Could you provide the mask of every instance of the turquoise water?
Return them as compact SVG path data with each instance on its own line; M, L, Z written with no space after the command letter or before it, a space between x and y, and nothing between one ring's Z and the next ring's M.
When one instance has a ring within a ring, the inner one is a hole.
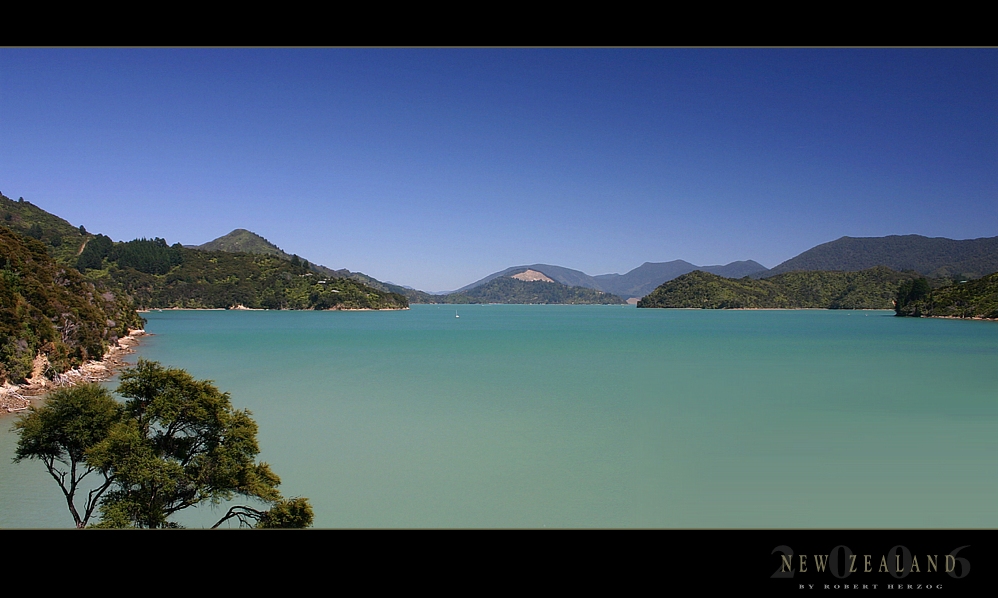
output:
M621 306L486 306L450 306L417 306L402 312L283 312L187 311L147 313L149 336L138 354L213 380L258 421L261 455L282 478L284 494L311 498L318 527L564 527L851 528L998 527L998 323L894 318L892 312L640 310ZM58 527L72 524L61 495L39 462L10 464L15 438L5 417L0 434L0 527ZM204 507L183 517L187 526L207 525L221 514Z

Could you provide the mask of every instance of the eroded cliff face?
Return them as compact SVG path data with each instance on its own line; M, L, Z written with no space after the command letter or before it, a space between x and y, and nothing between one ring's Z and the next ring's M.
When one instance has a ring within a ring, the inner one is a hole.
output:
M542 273L535 270L529 269L525 271L511 276L512 278L524 281L533 282L533 281L554 282L555 281Z

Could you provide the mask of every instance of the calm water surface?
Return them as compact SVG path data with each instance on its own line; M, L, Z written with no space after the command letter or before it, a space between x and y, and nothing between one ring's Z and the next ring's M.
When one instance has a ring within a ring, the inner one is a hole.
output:
M890 312L641 310L617 306L492 306L450 306L417 306L403 312L296 312L172 311L145 313L149 333L138 354L213 380L258 421L261 456L282 478L284 495L310 497L319 527L822 527L998 527L998 323L899 319ZM0 527L58 527L72 525L60 492L39 462L10 464L16 440L7 417L0 424ZM222 511L205 507L183 516L188 526L210 525Z

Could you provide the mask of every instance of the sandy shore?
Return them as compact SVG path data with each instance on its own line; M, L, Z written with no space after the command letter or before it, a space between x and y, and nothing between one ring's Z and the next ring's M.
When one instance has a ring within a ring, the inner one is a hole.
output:
M128 335L118 340L117 345L111 347L101 360L90 361L78 367L58 375L53 381L41 375L48 365L47 357L41 355L35 358L32 376L24 384L16 385L7 383L0 387L0 415L21 411L29 408L33 401L40 398L49 392L58 388L71 386L82 383L99 382L111 378L117 370L126 365L124 359L126 355L134 352L134 347L140 343L139 338L146 335L145 330L130 330Z

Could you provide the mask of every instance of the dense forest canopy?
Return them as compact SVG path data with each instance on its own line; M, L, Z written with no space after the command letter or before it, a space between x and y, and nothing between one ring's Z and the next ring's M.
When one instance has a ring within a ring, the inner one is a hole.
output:
M103 261L100 269L88 270L88 275L101 279L107 279L112 286L128 294L139 308L223 308L240 307L266 309L401 309L409 306L406 298L395 293L380 291L348 278L332 277L315 273L304 260L288 261L272 255L201 251L176 245L169 248L163 240L140 240L116 244Z
M958 281L943 287L932 289L929 281L923 278L903 283L899 287L897 304L895 309L898 316L921 316L998 319L998 272L976 280Z
M638 302L638 307L726 309L737 308L816 308L839 309L893 309L895 295L901 281L916 278L918 274L896 272L882 266L857 272L825 272L821 271L791 272L760 280L748 278L728 279L713 274L697 271L679 277L662 285Z
M63 372L89 360L102 358L109 347L132 328L142 328L142 322L128 298L98 281L89 281L74 269L57 263L49 253L49 247L34 238L22 236L0 225L0 371L0 382L21 382L31 375L34 358L41 353L48 358L50 374Z

